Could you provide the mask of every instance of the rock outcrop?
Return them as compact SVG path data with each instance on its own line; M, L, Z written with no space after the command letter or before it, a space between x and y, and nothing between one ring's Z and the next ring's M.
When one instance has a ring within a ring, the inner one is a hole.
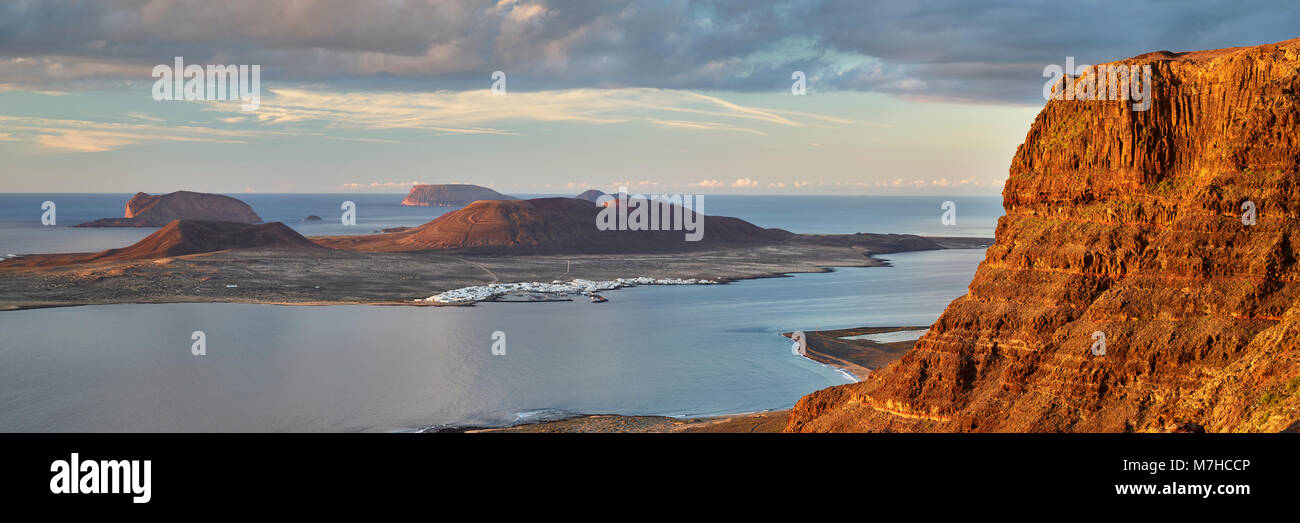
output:
M124 218L105 218L77 225L77 227L161 227L174 220L196 220L219 221L250 224L263 222L261 218L243 201L224 195L183 191L179 191L162 195L151 195L141 192L136 194L126 203Z
M801 399L793 410L787 431L1280 431L1300 420L1300 161L1300 38L1272 45L1186 53L1154 52L1117 63L1152 66L1154 97L1149 111L1132 111L1127 101L1052 101L1040 112L1015 156L1003 194L1006 213L966 295L952 302L928 333L904 356L860 383L818 391Z
M702 216L704 233L700 241L686 241L684 230L600 230L597 226L598 215L603 208L577 198L541 198L526 200L500 201L477 201L461 209L447 213L419 227L390 234L359 236L315 237L317 243L334 248L379 252L442 249L464 249L478 252L536 254L575 253L635 253L676 252L733 246L755 246L784 241L793 237L792 233L777 229L765 229L736 218L715 216Z
M475 185L465 184L441 184L437 185L414 185L400 205L413 206L460 207L479 200L516 200L516 198L502 194L492 189Z

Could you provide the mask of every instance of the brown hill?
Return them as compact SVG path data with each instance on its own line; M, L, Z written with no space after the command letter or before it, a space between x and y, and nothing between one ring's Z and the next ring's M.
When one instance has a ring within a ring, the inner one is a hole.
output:
M316 237L315 242L334 248L368 251L402 251L436 249L466 249L478 252L545 253L627 253L672 252L729 246L750 246L784 241L794 235L786 231L760 228L737 218L710 216L704 217L703 238L699 241L686 241L683 230L646 231L616 230L601 231L597 227L597 217L601 209L587 201L573 198L541 198L526 200L500 201L479 201L444 215L419 227L396 233L362 236Z
M104 258L128 260L147 259L203 253L238 248L322 248L280 222L261 224L246 224L226 222L187 220L175 220L133 245L124 248L107 250L99 255Z
M105 218L77 225L77 227L160 227L174 220L202 220L244 223L259 223L263 220L243 201L224 195L183 191L179 191L162 195L151 195L141 192L134 195L126 204L124 218Z
M136 243L127 247L91 253L31 255L6 261L0 265L0 270L13 270L53 268L82 263L148 260L242 248L323 249L280 222L257 224L188 220L175 220Z
M413 186L407 196L400 204L407 206L463 206L478 200L516 200L516 198L502 194L492 189L475 185L465 184L441 184L437 185L417 185Z
M1152 53L1120 63L1152 65L1154 101L1148 112L1132 111L1125 101L1050 101L1037 117L1012 162L1003 195L1006 213L966 295L954 301L912 351L860 383L823 390L800 399L792 413L788 431L1164 431L1195 422L1210 431L1279 431L1300 418L1300 200L1300 39L1264 46L1189 53ZM1255 225L1243 224L1243 203L1254 202L1258 213ZM1104 354L1094 353L1097 331L1105 336Z

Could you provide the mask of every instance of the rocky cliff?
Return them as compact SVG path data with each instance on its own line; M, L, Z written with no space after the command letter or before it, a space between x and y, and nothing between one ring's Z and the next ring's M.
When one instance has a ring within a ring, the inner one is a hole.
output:
M141 192L134 195L126 204L123 218L106 218L78 225L78 227L161 227L175 220L201 220L230 222L250 224L263 222L261 218L243 201L225 195L192 192L188 191L179 191L161 195L151 195Z
M1040 112L1014 157L1003 195L1006 213L966 295L954 301L912 351L860 383L828 389L803 397L795 407L786 431L1167 431L1199 426L1209 431L1280 431L1300 420L1300 131L1300 38L1272 45L1186 53L1155 52L1116 63L1152 66L1154 97L1149 111L1132 111L1128 101L1052 101Z
M438 185L414 185L408 195L400 204L407 206L449 206L456 207L463 206L478 200L515 200L516 198L502 194L489 188L467 184L442 184Z

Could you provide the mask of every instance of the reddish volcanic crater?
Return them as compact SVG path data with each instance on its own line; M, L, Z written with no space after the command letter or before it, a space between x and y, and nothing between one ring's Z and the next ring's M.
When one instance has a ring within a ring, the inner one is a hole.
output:
M83 263L118 262L148 260L242 248L324 249L282 223L252 224L194 220L174 220L138 242L127 247L107 250L97 253L53 254L33 255L12 259L0 264L0 271L50 268L54 268Z
M755 246L781 242L796 236L784 230L761 228L738 218L697 215L684 208L681 213L703 224L701 241L686 241L686 225L673 221L674 230L601 230L598 226L599 214L604 208L592 205L590 201L573 198L541 198L527 200L477 201L418 227L396 233L364 236L316 237L315 242L332 248L380 252L444 249L460 249L482 252L555 254L564 253L639 253L676 252L732 246Z

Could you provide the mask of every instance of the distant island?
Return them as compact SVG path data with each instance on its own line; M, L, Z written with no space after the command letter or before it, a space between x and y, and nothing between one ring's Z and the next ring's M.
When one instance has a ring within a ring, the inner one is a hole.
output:
M0 261L0 310L89 304L218 301L287 304L397 304L417 306L443 306L425 299L445 291L486 284L646 278L657 280L706 280L723 283L742 279L772 277L799 272L826 272L831 267L865 267L886 265L872 255L895 252L989 246L987 238L946 238L891 234L801 235L778 229L766 229L737 218L702 215L704 236L701 241L686 241L683 231L598 230L595 219L602 208L577 198L544 198L528 200L478 201L414 228L392 228L392 232L346 236L304 237L281 223L251 224L178 219L132 246L95 253L36 254Z
M516 200L517 198L502 194L490 188L468 184L440 184L436 185L414 185L400 205L411 206L455 207L463 206L478 200Z
M632 231L622 230L598 230L596 226L599 208L585 200L574 198L539 198L526 200L506 200L476 201L460 209L445 214L421 226L380 235L318 237L313 239L321 245L339 249L379 252L410 251L437 249L467 250L480 253L550 254L575 253L626 254L630 253L677 252L733 247L755 247L784 241L796 235L780 229L764 229L738 218L700 215L705 224L702 242L685 242L681 230Z
M595 203L597 203L602 196L606 197L611 196L602 191L594 189L589 189L577 195L576 198L586 200Z
M124 218L105 218L77 225L75 227L162 227L175 220L195 220L218 221L249 224L263 222L248 204L238 199L223 195L185 191L176 192L160 195L150 195L143 192L136 193L125 205Z

